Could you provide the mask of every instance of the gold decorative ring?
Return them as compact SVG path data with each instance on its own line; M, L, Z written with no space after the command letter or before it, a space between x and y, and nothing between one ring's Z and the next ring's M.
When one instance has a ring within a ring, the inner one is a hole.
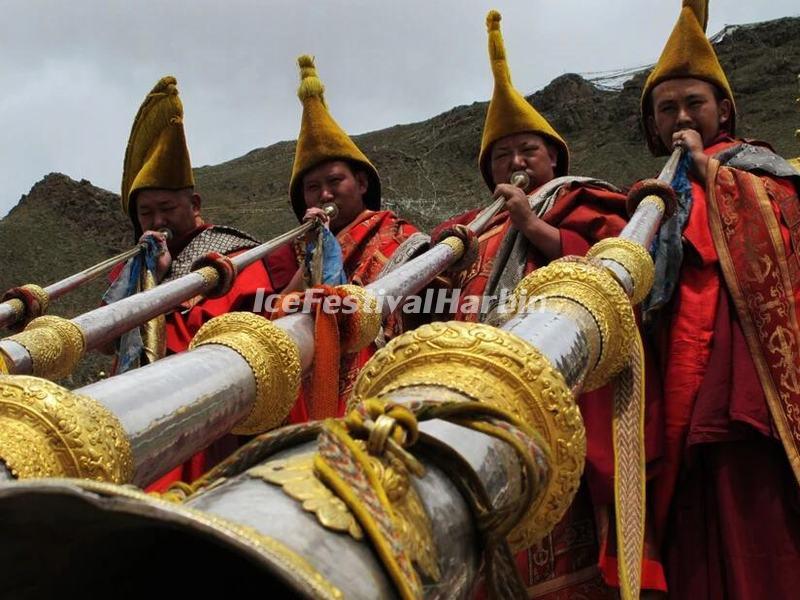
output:
M33 317L37 317L46 313L49 307L50 298L43 288L35 284L27 284L20 286L35 298L39 306L39 312L35 315L30 315Z
M212 290L218 286L220 281L220 273L214 266L203 266L191 272L198 274L203 279L206 290Z
M367 445L369 453L378 456L382 455L385 449L386 443L396 423L395 419L383 414L378 416L369 435Z
M57 316L47 315L33 319L23 331L7 338L23 346L31 356L33 375L50 379L59 379L67 376L73 371L85 353L85 340L82 330L74 322Z
M456 392L473 400L496 406L517 416L541 433L549 448L545 450L553 457L549 478L540 494L509 538L516 549L528 547L542 538L562 517L578 488L586 450L585 432L579 410L563 377L539 351L516 335L487 325L474 323L449 322L426 325L398 337L376 353L363 369L355 385L351 404L413 386L436 386Z
M648 251L640 244L621 238L606 238L595 244L586 255L587 258L604 259L613 260L622 266L628 273L633 281L634 287L631 297L631 302L635 305L641 302L647 295L652 287L654 279L654 264Z
M460 258L464 255L466 251L466 247L463 241L459 238L455 236L450 236L443 239L440 243L449 247L452 249L454 254Z
M126 484L133 477L133 457L129 439L119 420L104 406L92 398L75 394L49 381L30 376L0 376L0 458L17 478L71 477Z
M288 334L263 317L247 312L232 312L212 319L202 326L191 342L190 350L209 344L223 345L237 352L249 364L256 383L256 397L252 412L234 428L233 433L249 435L256 434L276 428L283 422L296 401L299 388L301 368L299 348Z
M348 330L342 332L342 351L348 353L357 352L371 344L376 338L380 332L382 324L382 316L376 296L364 287L348 284L337 286L338 289L346 292L348 296L354 297L358 302L357 316L351 314L349 318L344 322L353 324ZM357 318L352 320L353 316Z
M584 390L589 391L602 387L627 365L637 330L629 298L607 269L591 264L589 260L573 257L568 260L560 259L543 268L533 271L520 282L513 293L516 298L515 306L525 307L525 299L564 298L583 306L593 316L601 336L601 351L599 360L592 368L584 383Z
M662 213L662 214L666 212L666 206L664 200L659 197L655 195L648 195L643 199L639 202L639 206L650 204L654 205L655 209Z

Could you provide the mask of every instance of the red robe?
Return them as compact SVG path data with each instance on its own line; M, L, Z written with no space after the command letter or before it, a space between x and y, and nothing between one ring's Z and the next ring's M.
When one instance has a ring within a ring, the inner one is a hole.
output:
M616 598L618 593L609 586L618 586L613 510L614 498L613 482L614 462L612 438L613 389L610 385L578 397L578 402L586 428L587 452L583 482L572 504L562 520L543 541L517 555L517 565L530 597L554 599L581 598ZM593 244L604 238L618 236L626 222L625 197L619 193L583 184L562 187L552 208L542 219L558 229L561 241L561 256L585 254ZM466 272L456 277L453 286L461 289L461 301L466 296L481 296L485 291L495 258L511 222L505 210L493 219L479 238L479 260ZM651 463L660 453L657 434L660 426L659 404L651 396L646 408L646 457ZM658 561L649 557L656 554L655 548L646 548L642 571L643 589L665 589L663 570ZM529 245L525 274L548 264L547 258ZM434 232L458 223L467 224L481 211L474 210L442 224ZM470 311L455 314L456 320L477 321L480 314ZM650 364L646 379L648 388L654 385Z
M349 282L356 285L364 286L374 281L401 243L419 230L390 211L377 211L365 210L336 235L342 249L344 269ZM361 369L376 351L375 343L357 353L342 356L340 367L339 387L340 393L338 411L335 416L342 416L345 410L346 402L356 378ZM305 395L302 391L289 417L288 423L301 423L310 420L306 404Z
M232 311L253 311L257 295L262 289L265 296L286 286L295 271L292 247L288 245L279 249L264 260L253 263L238 274L230 291L220 298L208 299L193 299L183 304L176 310L166 313L166 324L165 328L167 355L185 351L195 334L204 323L213 318ZM239 446L235 436L229 435L215 442L208 448L197 453L186 462L164 475L148 487L147 491L163 491L174 481L192 482ZM200 226L175 252L179 254L193 238L211 225ZM119 265L110 274L111 280L116 279L124 265Z
M654 511L658 537L663 540L671 596L678 598L793 598L800 588L800 509L797 484L776 427L775 414L770 411L763 385L769 369L779 367L774 358L763 359L755 330L781 327L784 336L797 335L797 327L791 323L792 311L782 307L753 326L747 308L765 311L779 299L784 286L770 284L769 277L776 274L783 262L790 295L796 304L800 298L796 246L800 213L796 190L790 181L763 174L753 175L722 166L705 189L692 180L692 207L684 233L684 258L676 291L660 324L665 406L665 455L663 468L654 486ZM727 139L704 150L709 157L737 143ZM760 238L758 224L771 222L772 242ZM763 347L780 346L781 334L778 328ZM766 218L756 208L759 185L764 191L761 204ZM766 282L763 295L752 288ZM770 247L776 251L774 260L764 249Z

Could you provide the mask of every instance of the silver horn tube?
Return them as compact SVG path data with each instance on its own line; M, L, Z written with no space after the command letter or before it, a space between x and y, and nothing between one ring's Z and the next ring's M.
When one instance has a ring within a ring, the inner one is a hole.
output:
M47 303L55 300L85 284L93 281L117 264L135 256L146 248L146 243L141 242L131 248L79 272L60 280L41 289ZM16 297L0 303L0 327L5 327L16 323L23 318L25 309L24 303ZM165 233L168 239L173 235L169 229L162 229L161 232Z
M60 321L60 335L69 335L68 345L80 346L76 360L84 353L106 346L124 333L177 306L188 299L208 293L218 284L218 276L214 267L204 267L197 271L108 305L103 306L78 316L68 321L55 317L49 317L45 327L49 329L52 322ZM55 370L46 364L38 368L33 354L26 345L33 342L23 333L0 341L0 355L4 360L7 371L14 374L33 374L50 378L58 378L69 374L74 366L73 361ZM286 243L317 226L317 219L307 222L280 236L234 257L231 262L239 270L267 256ZM53 349L47 348L41 351L50 354L65 354L64 345ZM332 215L337 207L330 205L324 209Z
M133 597L151 589L172 590L176 566L184 562L217 572L237 573L237 584L244 588L256 585L282 591L282 595L320 598L397 598L397 591L369 542L322 526L315 516L279 487L247 471L197 494L177 505L119 487L74 480L39 480L0 486L0 520L4 523L0 552L8 576L0 579L0 596L24 588L33 597L47 597L55 580L62 591L79 588L90 596L113 582ZM448 472L421 456L426 474L411 483L431 524L430 550L440 571L438 580L424 583L423 598L470 598L480 565L480 545L471 510ZM521 481L520 466L509 446L488 436L441 420L420 423L420 430L448 446L468 462L494 504L501 506L520 492L512 483ZM274 461L300 457L316 451L316 442L309 442L280 451L261 462L260 468ZM214 585L214 578L192 577L180 582L182 594ZM90 568L103 550L103 569ZM35 553L36 577L29 567ZM72 569L60 568L67 556ZM109 552L108 540L114 540L113 552Z

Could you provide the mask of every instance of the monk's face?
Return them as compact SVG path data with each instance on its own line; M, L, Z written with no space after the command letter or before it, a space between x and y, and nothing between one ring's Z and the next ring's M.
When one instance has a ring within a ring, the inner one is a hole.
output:
M665 148L671 149L673 145L672 140L674 132L691 128L701 134L704 147L710 146L729 122L731 115L731 102L726 98L719 99L714 86L708 82L692 78L681 78L664 81L653 88L651 99L653 113L648 119L648 133L661 141Z
M330 228L335 234L353 221L365 208L363 197L368 187L368 180L366 174L360 171L354 173L349 164L344 161L337 160L322 163L309 170L303 177L302 181L304 200L308 208L315 208L331 202L335 204L339 210L338 215L331 221Z
M528 132L514 134L501 138L492 145L490 158L492 178L495 185L503 183L509 183L512 173L522 170L528 174L530 181L524 192L528 193L554 178L557 157L555 149L540 135Z
M201 200L199 195L194 193L192 187L179 190L155 189L145 189L138 191L135 198L137 218L142 231L155 230L166 228L170 229L173 235L170 244L177 242L191 233L203 222L200 215Z

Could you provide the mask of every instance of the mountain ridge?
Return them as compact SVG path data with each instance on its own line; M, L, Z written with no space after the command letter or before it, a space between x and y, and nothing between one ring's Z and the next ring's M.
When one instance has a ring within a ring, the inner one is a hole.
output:
M447 217L489 203L490 193L477 170L477 158L487 101L454 107L427 120L397 125L353 137L381 174L384 205L426 230ZM61 174L50 173L37 182L0 223L0 290L26 283L47 285L131 246L131 225L120 209L119 195ZM575 74L563 74L528 98L565 138L570 146L572 173L602 177L622 187L657 172L663 161L648 154L638 117L639 97L648 69L639 70L618 89L609 89ZM778 153L788 157L800 154L794 133L800 122L795 103L800 62L800 18L790 17L767 22L729 27L714 37L716 49L736 95L738 135L771 141ZM203 212L208 221L234 226L266 240L297 225L288 200L288 185L296 141L287 139L221 163L194 168L197 189L203 198ZM53 303L53 313L70 317L97 306L104 284L98 281ZM73 384L89 381L107 366L103 359L94 358L67 382Z

